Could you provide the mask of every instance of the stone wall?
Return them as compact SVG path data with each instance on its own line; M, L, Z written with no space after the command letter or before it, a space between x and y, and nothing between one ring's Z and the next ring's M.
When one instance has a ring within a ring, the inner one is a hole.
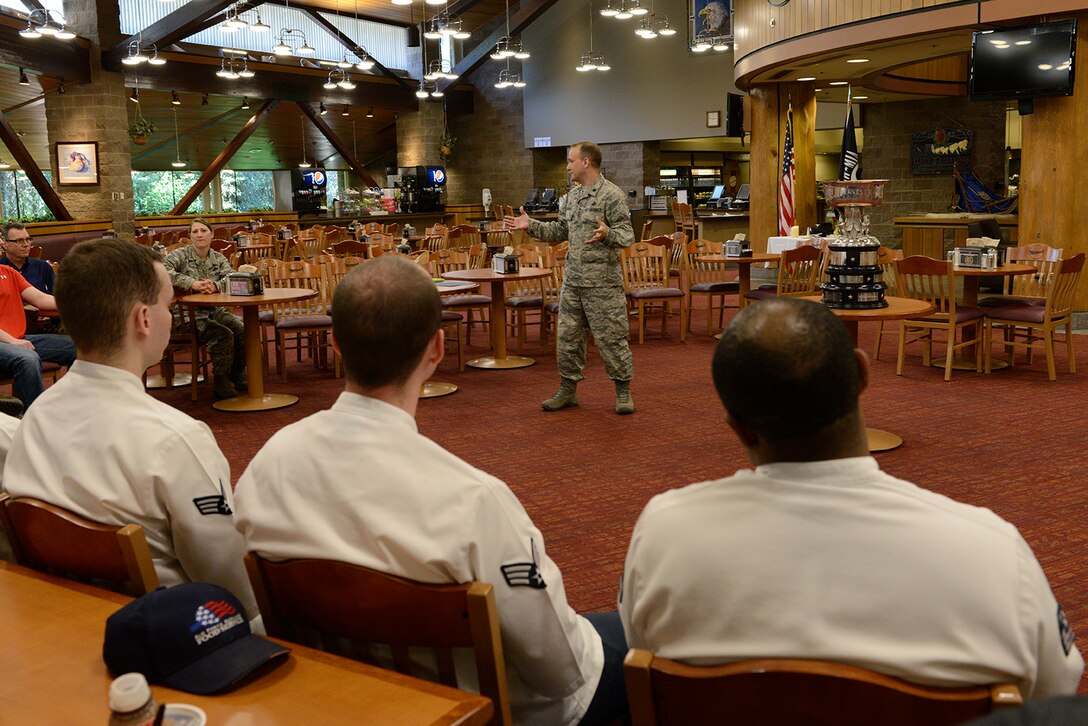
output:
M968 165L987 186L998 189L1004 182L1005 102L971 102L963 97L865 105L865 143L861 161L862 177L868 179L889 179L883 205L875 209L872 215L871 231L884 245L901 247L901 234L894 229L891 220L895 217L948 211L953 197L954 180L952 175L912 175L910 169L910 146L913 133L937 129L966 128L973 131L974 151Z

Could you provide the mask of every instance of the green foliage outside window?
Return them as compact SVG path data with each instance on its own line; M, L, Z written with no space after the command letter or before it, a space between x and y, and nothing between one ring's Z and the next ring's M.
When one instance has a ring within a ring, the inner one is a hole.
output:
M232 212L271 211L275 206L272 171L244 171L224 170L220 175L223 212Z
M168 215L180 199L192 186L198 178L194 172L187 170L178 172L170 171L132 172L133 196L136 216L145 216ZM198 197L184 213L191 214L198 214L204 211L202 199Z
M24 172L20 170L0 171L0 205L3 211L2 217L6 220L15 220L25 222L51 221L55 218ZM51 179L51 172L43 172L47 180Z

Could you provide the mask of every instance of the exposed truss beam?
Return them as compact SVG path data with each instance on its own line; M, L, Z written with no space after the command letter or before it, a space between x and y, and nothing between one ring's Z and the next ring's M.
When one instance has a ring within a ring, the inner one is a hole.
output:
M321 27L349 51L356 54L361 59L364 51L361 47L329 21L315 9L304 6L303 10ZM386 76L394 79L401 85L408 89L408 84L401 78L395 75L387 68L375 59L371 57L378 69Z
M333 146L340 155L367 186L380 186L358 161L351 150L328 125L325 121L308 103L297 104L300 109L318 129Z
M237 115L243 110L241 106L240 106L225 112L194 126L182 131L178 134L178 139L186 137L201 130L214 126ZM134 162L143 158L166 146L171 145L175 143L175 139L168 139L159 143L149 147L133 156L132 161Z
M179 201L175 208L170 212L171 216L185 213L188 208L225 166L256 130L269 116L274 108L278 105L279 101L275 99L269 99L263 103L237 134L220 153L208 168L204 170L194 185Z
M177 42L199 31L207 20L232 4L232 0L193 0L181 4L178 8L144 30L138 35L134 35L124 40L109 52L104 54L103 63L108 66L113 62L119 62L127 53L128 44L139 37L144 45L155 45L160 48Z
M22 142L4 114L0 113L0 139L7 148L18 165L25 173L40 196L54 216L59 221L71 221L73 218Z

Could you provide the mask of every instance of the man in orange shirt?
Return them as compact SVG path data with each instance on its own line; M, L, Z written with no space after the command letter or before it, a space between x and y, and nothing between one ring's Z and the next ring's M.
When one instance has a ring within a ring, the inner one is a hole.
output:
M41 372L41 361L51 361L68 367L75 361L76 351L72 341L67 335L47 334L26 335L26 319L23 304L27 303L41 310L57 310L54 297L39 290L29 284L16 269L0 265L0 375L13 378L13 393L27 408L44 390Z

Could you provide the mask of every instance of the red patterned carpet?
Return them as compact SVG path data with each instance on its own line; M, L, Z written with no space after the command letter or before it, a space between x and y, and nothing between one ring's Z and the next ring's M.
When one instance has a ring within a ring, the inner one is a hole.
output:
M418 416L420 431L476 466L507 481L545 535L548 552L562 569L571 604L581 612L613 608L630 532L647 499L666 489L728 474L749 463L728 429L710 381L709 364L716 340L702 333L697 313L694 333L680 344L673 321L670 336L662 339L654 322L644 345L633 345L636 369L633 392L638 412L624 418L613 413L613 390L592 347L585 382L579 387L580 408L543 413L538 405L558 383L553 350L531 343L526 350L538 364L521 370L458 372L453 356L442 363L437 377L461 387L453 396L421 401ZM956 371L950 384L942 380L943 370L922 368L919 348L910 351L904 377L895 376L895 340L885 338L882 359L873 363L871 386L862 399L868 425L899 433L906 441L900 449L877 455L885 471L962 501L988 507L1018 527L1039 558L1076 631L1081 652L1088 653L1088 529L1088 480L1084 475L1085 412L1088 402L1083 373L1064 373L1065 355L1058 353L1058 381L1048 382L1042 355L1031 365L986 375ZM287 385L269 375L267 389L300 395L297 405L272 412L229 414L213 410L210 385L201 385L201 400L190 402L187 388L154 394L209 424L230 461L235 481L259 447L281 426L330 405L343 386L330 372L292 362ZM1075 336L1081 366L1088 366L1088 336ZM861 325L861 346L871 351L875 326ZM478 333L470 352L484 353Z

